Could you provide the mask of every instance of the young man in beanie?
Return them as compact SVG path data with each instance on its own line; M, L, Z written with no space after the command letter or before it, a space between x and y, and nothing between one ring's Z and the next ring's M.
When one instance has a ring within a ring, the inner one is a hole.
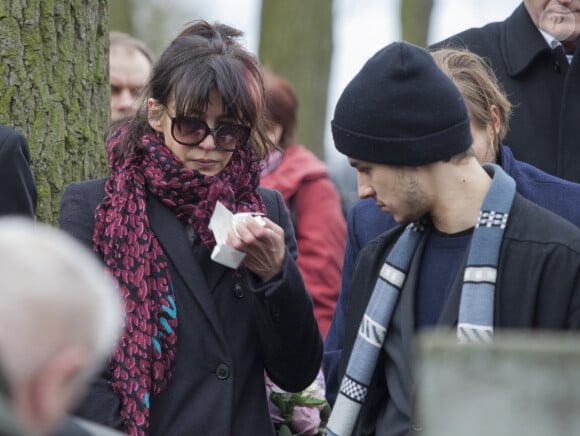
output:
M493 330L502 328L575 329L580 328L580 230L560 217L526 200L515 192L515 182L497 165L479 165L471 146L472 141L467 110L461 94L452 82L437 66L428 51L405 43L392 43L372 57L344 90L336 106L332 128L335 144L357 170L359 197L372 197L383 211L391 213L400 226L390 230L368 244L359 254L353 276L345 330L343 354L338 372L342 382L327 429L328 435L406 435L420 425L413 420L413 338L416 331L429 327L454 329L461 341L487 342L493 340Z

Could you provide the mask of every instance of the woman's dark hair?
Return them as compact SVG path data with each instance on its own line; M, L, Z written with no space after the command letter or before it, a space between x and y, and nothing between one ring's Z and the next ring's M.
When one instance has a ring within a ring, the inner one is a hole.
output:
M278 146L285 148L295 142L295 132L297 120L298 100L292 85L284 78L275 74L265 67L263 71L266 95L266 108L271 121L281 126L283 131Z
M266 155L271 144L266 135L267 124L264 115L264 86L261 71L256 58L239 43L237 39L242 36L242 32L227 25L216 23L212 24L201 20L190 23L169 45L161 54L154 65L144 92L144 99L152 98L166 106L174 99L176 116L188 116L194 111L204 112L208 108L210 92L216 88L222 99L225 113L234 120L242 124L250 126L252 130L248 143L256 152L260 159ZM146 104L142 104L134 119L128 123L128 131L117 152L126 155L140 148L142 135L153 131L148 122L148 108Z

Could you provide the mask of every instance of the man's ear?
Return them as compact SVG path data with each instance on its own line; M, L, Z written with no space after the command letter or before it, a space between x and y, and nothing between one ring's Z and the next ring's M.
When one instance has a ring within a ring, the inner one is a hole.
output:
M68 346L52 356L38 372L30 386L30 411L37 427L49 430L53 429L67 413L75 407L86 387L81 384L88 381L82 379L80 375L85 369L89 363L89 357L85 349L79 346Z
M156 100L152 98L148 98L147 102L148 108L148 120L150 127L159 132L163 132L162 117L164 109L161 104Z

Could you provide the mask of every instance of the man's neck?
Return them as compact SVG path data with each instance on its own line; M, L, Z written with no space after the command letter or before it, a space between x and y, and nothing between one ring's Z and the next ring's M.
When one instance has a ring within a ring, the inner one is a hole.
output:
M436 200L430 214L435 228L441 232L453 234L466 230L475 226L483 202L491 184L491 179L475 158L469 158L469 160L460 164L442 163L435 178L436 188Z

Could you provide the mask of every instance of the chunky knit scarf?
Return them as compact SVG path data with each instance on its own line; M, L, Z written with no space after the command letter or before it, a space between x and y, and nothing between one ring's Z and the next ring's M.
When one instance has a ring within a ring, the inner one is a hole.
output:
M379 354L383 346L389 324L417 247L421 238L426 237L430 227L426 220L409 224L392 249L381 269L371 297L360 325L359 330L326 431L326 435L351 435L353 429L366 396ZM495 287L499 254L504 231L515 193L515 182L497 165L489 164L484 167L493 178L492 183L482 205L471 241L464 273L457 330L459 341L489 342L493 335L493 312Z
M104 200L97 209L93 240L95 250L102 254L106 266L118 283L123 297L126 314L125 329L111 360L112 388L121 399L121 415L130 435L146 435L149 427L149 397L163 391L173 374L177 339L176 332L178 323L173 286L165 253L150 226L146 205L148 196L156 197L173 212L184 225L191 225L202 242L210 252L215 244L213 233L207 228L217 200L222 201L232 212L255 211L267 212L261 197L256 191L259 181L259 161L249 146L234 152L227 167L217 176L207 176L184 167L177 157L165 146L161 134L151 133L143 136L140 148L128 157L119 160L115 151L127 130L122 127L107 144L111 176L106 183Z

